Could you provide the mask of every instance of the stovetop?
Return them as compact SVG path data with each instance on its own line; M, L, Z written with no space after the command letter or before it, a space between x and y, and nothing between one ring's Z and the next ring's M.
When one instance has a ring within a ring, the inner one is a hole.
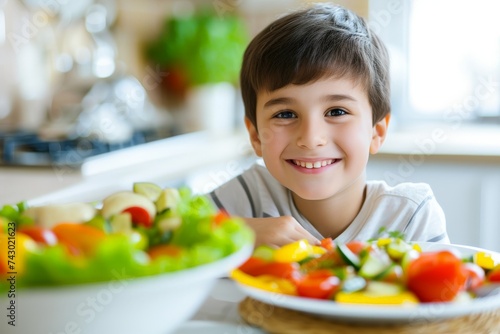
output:
M110 152L164 138L174 135L171 130L166 136L164 131L161 135L155 130L146 130L144 131L137 131L127 140L122 142L114 143L105 142L97 139L78 138L64 139L45 139L41 137L35 132L26 131L0 132L0 165L19 166L46 166L61 165L78 167L87 159L94 156Z

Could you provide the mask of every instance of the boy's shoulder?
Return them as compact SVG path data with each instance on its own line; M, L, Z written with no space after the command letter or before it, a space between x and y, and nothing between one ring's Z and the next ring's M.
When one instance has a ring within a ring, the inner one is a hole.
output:
M249 188L258 188L262 190L262 188L272 189L283 187L279 183L270 173L262 160L258 159L246 168L242 173L231 179L226 182L219 187L221 189L227 188L243 182L247 184Z
M380 197L387 196L403 198L409 199L419 203L428 198L434 196L433 192L429 184L425 183L405 182L394 185L390 185L383 181L367 181L367 196L374 197Z

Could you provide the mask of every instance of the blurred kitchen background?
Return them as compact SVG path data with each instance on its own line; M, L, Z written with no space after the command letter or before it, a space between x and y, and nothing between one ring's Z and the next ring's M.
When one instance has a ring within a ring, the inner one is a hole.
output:
M250 39L272 20L288 11L312 2L293 0L0 0L0 204L30 198L53 199L92 196L99 198L104 191L138 180L188 185L202 193L236 175L254 160L243 129L243 110L238 87L238 73L243 51ZM450 237L454 243L470 244L499 250L495 236L500 235L500 114L500 27L497 23L500 2L493 0L345 0L334 2L352 9L367 19L370 25L384 40L390 51L393 87L391 130L382 152L372 157L368 170L368 178L383 179L390 183L409 181L430 183L448 218ZM31 185L30 192L21 191L16 181ZM53 196L44 196L56 190Z

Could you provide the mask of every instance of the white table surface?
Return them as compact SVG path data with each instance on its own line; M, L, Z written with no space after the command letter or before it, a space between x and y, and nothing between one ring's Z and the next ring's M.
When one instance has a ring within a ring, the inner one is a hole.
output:
M182 327L175 334L201 333L206 334L212 333L223 334L265 334L262 330L252 327L245 323L238 313L238 305L245 297L244 293L238 289L232 280L226 278L222 278L218 280L209 296L201 306L193 317Z

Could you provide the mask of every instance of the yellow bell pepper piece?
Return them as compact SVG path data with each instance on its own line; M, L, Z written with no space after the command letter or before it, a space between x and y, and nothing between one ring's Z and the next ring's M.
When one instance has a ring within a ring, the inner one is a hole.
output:
M488 253L482 252L476 252L473 257L474 263L483 268L483 269L490 270L494 268L495 266L500 264L500 262L492 256L493 255Z
M306 239L302 239L297 241L283 246L275 250L274 255L274 260L278 262L286 262L284 263L293 262L297 262L302 260L314 254L315 251L318 251Z
M384 247L391 243L393 239L391 238L381 238L377 240L377 246L382 247Z
M296 288L294 284L290 281L286 279L279 278L268 275L264 275L256 277L246 274L240 270L236 269L230 272L230 276L232 279L244 285L272 292L285 294L292 295L296 295Z
M420 245L416 243L414 245L413 243L412 249L413 249L419 252L420 254L422 251L422 249Z
M391 295L384 295L374 294L366 292L355 292L349 293L340 291L335 296L335 301L339 303L354 304L369 304L390 305L413 304L418 304L419 302L418 298L412 293L408 291L404 291L397 294Z
M311 246L311 251L313 255L323 255L327 250L325 248L318 246Z
M29 253L34 253L38 251L38 246L36 242L28 236L20 232L15 232L15 234L11 233L10 235L2 233L0 233L0 275L6 274L9 272L14 272L18 275L22 275L24 273L26 265L26 259Z

